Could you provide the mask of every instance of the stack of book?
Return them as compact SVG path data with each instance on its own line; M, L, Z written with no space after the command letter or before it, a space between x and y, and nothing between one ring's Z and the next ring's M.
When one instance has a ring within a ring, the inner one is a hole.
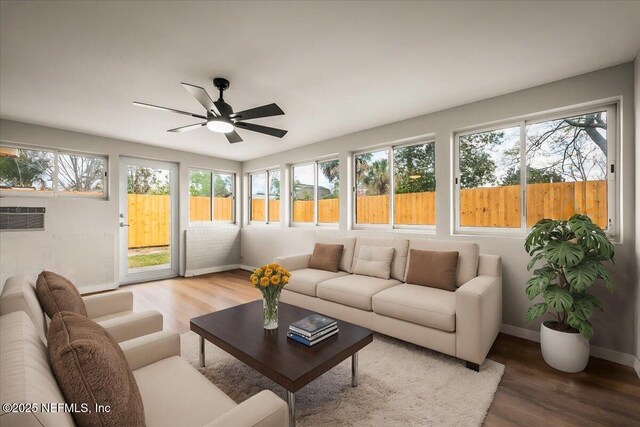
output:
M293 323L289 327L289 331L287 335L289 338L308 346L312 346L339 332L337 324L335 320L317 314L313 314Z

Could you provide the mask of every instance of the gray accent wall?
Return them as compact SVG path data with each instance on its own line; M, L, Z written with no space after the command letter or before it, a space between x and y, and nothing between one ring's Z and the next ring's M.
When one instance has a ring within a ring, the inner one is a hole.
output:
M638 346L636 315L638 278L635 267L638 255L634 245L636 216L634 161L634 63L627 63L563 80L358 132L243 163L243 173L279 166L284 173L292 163L318 159L330 155L338 156L341 162L340 173L343 183L350 174L350 156L352 152L383 144L395 143L423 135L435 135L437 192L436 199L436 233L408 231L350 231L350 220L347 216L352 196L344 192L341 199L339 231L356 235L386 233L407 237L467 240L477 242L483 253L496 254L503 258L504 288L503 318L505 325L518 328L533 335L539 330L540 322L527 323L523 317L530 303L524 292L525 283L529 277L526 267L529 258L523 248L524 236L515 237L464 235L453 234L453 212L452 208L453 188L452 170L453 164L453 136L455 132L480 125L487 125L509 119L607 100L620 99L621 109L618 115L621 128L619 138L622 160L618 164L618 178L621 183L619 233L620 242L616 244L616 264L611 269L619 289L613 296L600 288L595 293L604 299L606 311L594 315L595 335L591 344L628 355L636 354ZM280 225L247 225L246 212L241 233L242 265L256 266L270 261L276 256L311 250L317 232L326 232L324 228L289 227L285 220ZM288 208L282 203L281 218L287 218ZM415 96L429 96L429 93L416 93ZM469 81L469 90L473 90L473 81ZM296 138L293 133L286 138ZM242 181L246 186L246 175Z

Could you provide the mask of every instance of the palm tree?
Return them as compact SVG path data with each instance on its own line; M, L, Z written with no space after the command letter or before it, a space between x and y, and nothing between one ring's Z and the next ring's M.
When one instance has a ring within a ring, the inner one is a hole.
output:
M367 195L383 195L389 193L389 186L390 182L389 177L388 159L380 159L380 160L374 161L366 171L362 178L362 182L365 186Z

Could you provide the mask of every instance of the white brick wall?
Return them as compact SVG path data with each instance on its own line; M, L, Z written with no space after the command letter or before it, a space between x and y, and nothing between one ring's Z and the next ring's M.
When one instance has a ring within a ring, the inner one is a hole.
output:
M240 227L236 225L216 225L212 227L191 228L185 231L186 254L186 269L185 276L190 276L209 272L218 271L222 269L237 267L240 261Z

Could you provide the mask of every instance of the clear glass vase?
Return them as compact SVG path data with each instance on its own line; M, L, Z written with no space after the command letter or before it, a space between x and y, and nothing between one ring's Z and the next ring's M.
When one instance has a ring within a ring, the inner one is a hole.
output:
M263 311L264 317L263 324L265 329L270 330L278 328L278 304L280 289L274 289L269 292L263 292Z

